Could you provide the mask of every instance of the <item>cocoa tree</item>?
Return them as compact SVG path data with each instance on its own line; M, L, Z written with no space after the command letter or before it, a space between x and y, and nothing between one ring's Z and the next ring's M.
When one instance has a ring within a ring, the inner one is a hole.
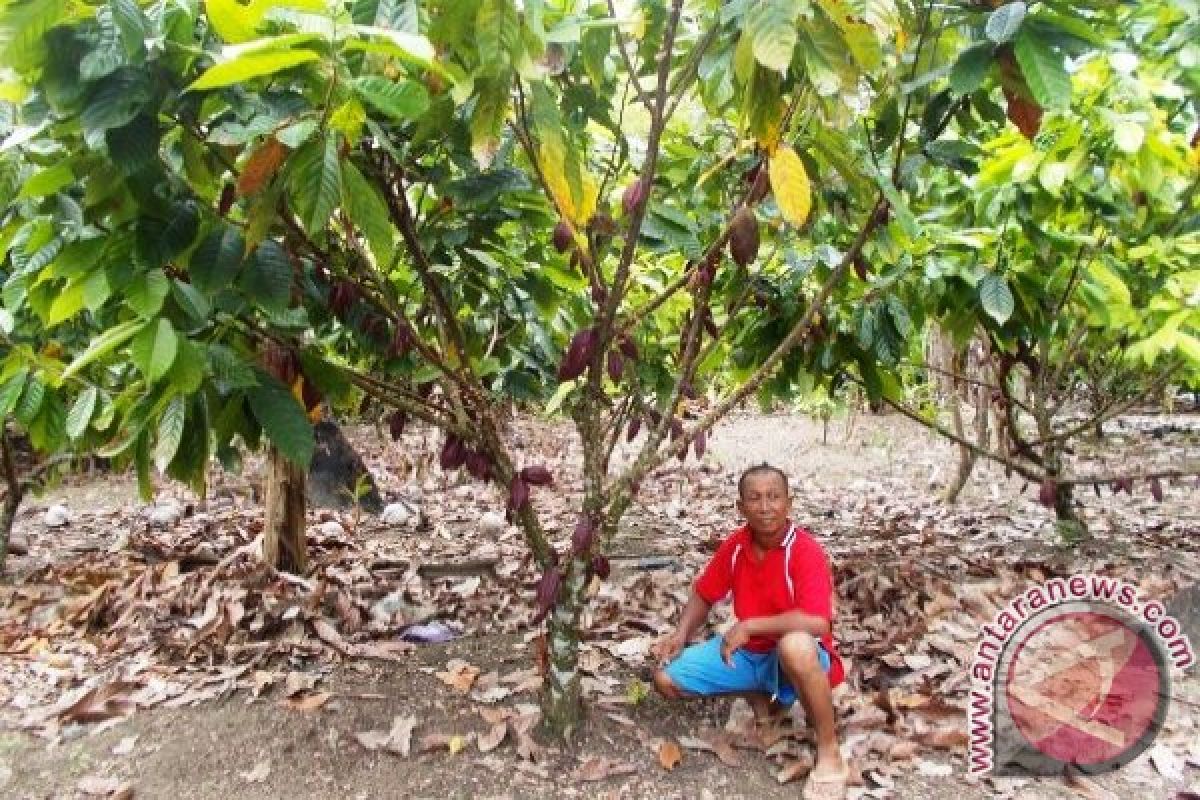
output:
M893 369L931 307L923 288L904 278L938 241L909 206L932 176L966 158L947 132L1013 124L1027 131L1041 112L1032 95L1060 85L1067 53L1058 41L1079 27L1058 4L947 7L908 2L651 0L581 4L533 0L207 0L114 0L94 5L28 1L7 3L0 17L0 55L17 79L6 87L4 174L12 190L0 233L6 255L5 308L60 344L60 350L11 350L0 379L20 379L4 414L39 392L58 401L28 409L28 425L62 432L41 446L95 451L135 467L144 492L153 490L154 469L202 490L211 455L234 469L242 447L269 443L280 540L294 570L304 567L294 476L314 447L306 412L324 402L350 407L365 395L391 408L388 425L398 435L414 419L444 431L440 465L502 486L539 569L534 623L546 620L549 663L543 707L550 730L565 737L580 725L579 624L589 579L608 574L607 553L643 479L669 459L703 454L711 426L748 397L765 400L854 372L875 403L899 388ZM537 512L537 493L554 490L555 475L516 457L496 411L513 399L557 405L573 418L583 450L583 492L569 548L556 549ZM700 418L686 423L682 404L705 390L718 398ZM613 458L623 437L635 445L628 463Z

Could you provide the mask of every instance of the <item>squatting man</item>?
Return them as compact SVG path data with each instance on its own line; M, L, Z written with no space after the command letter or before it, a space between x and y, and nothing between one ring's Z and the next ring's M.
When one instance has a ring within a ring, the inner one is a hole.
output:
M746 697L760 725L800 699L816 737L816 762L803 792L805 800L845 797L848 771L839 749L831 690L844 680L844 667L832 641L833 597L832 574L820 543L790 520L791 500L787 477L780 469L764 464L747 469L739 479L737 509L747 523L725 539L695 582L675 631L656 643L652 651L660 663L653 680L658 691L667 698L729 694ZM737 623L724 634L689 646L689 642L705 621L713 605L731 594Z

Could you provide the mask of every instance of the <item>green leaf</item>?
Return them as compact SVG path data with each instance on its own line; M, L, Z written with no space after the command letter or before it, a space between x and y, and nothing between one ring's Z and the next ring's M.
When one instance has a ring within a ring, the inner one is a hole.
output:
M67 380L91 363L104 356L123 344L145 327L144 321L139 319L119 324L105 331L90 344L87 349L74 360L63 372L62 379Z
M998 324L1003 325L1012 315L1015 309L1015 300L1006 280L1001 276L990 272L980 282L978 288L980 301L985 312L995 320Z
M171 387L178 392L185 395L195 393L201 386L206 374L204 353L201 346L186 338L180 337L178 345L178 349L175 360L167 374L167 379Z
M45 385L35 376L31 376L26 384L14 411L14 416L27 427L31 424L41 409L46 395Z
M365 102L379 111L398 121L406 121L414 119L424 113L429 108L429 96L424 86L414 81L395 82L380 76L364 76L355 80L353 84L354 89Z
M171 283L171 294L175 302L191 321L197 324L205 323L211 311L210 303L204 295L192 285L175 278Z
M241 232L237 227L223 223L207 235L192 254L189 267L189 272L193 286L211 296L231 285L241 266L245 250L245 243Z
M148 318L157 314L161 309L166 296L169 291L169 282L163 270L155 269L142 274L133 280L125 289L125 303L141 317Z
M798 40L796 25L800 4L790 0L758 0L747 12L743 28L751 38L753 52L757 61L765 67L786 74Z
M134 175L158 159L160 139L160 133L157 123L146 114L139 114L128 124L119 128L113 128L105 131L105 139L111 162L126 175Z
M386 267L391 261L394 248L393 231L386 203L378 191L348 159L342 166L343 174L342 184L343 190L342 205L355 225L362 231L378 266Z
M252 387L257 385L257 379L251 365L234 351L225 345L211 343L208 347L208 361L214 378L218 383L223 385L223 391L227 390Z
M986 22L985 31L987 38L996 43L1001 44L1012 40L1016 35L1026 15L1026 4L1022 2L1012 2L998 8L990 14Z
M950 73L949 82L951 89L959 95L969 94L979 88L985 79L994 59L994 44L990 42L978 42L961 52Z
M199 78L187 87L187 91L199 91L229 86L321 59L318 53L301 48L293 50L248 52L211 67Z
M0 416L11 414L23 392L28 375L28 369L20 368L17 372L7 379L0 388Z
M16 199L25 199L49 196L58 192L74 183L75 177L69 161L60 161L54 165L40 171L29 178L22 186Z
M78 396L67 414L65 428L67 435L72 439L78 439L86 432L96 407L98 396L98 390L94 387L88 387Z
M470 122L471 144L472 153L480 169L487 169L491 164L499 145L499 137L509 111L509 89L512 74L506 73L494 79L480 79L475 82L476 94L474 109Z
M142 371L148 382L155 382L164 376L173 364L178 348L178 337L169 320L162 318L145 325L132 342L131 357L134 364Z
M288 388L277 379L264 372L258 371L259 385L248 390L247 399L253 414L272 443L284 457L300 466L308 467L315 445L312 428L305 413Z
M160 417L157 432L156 443L153 456L154 462L160 472L165 472L167 467L175 456L182 438L186 419L186 401L184 396L176 394L169 402Z
M292 162L293 171L290 184L296 206L306 231L313 236L323 231L341 195L341 175L336 136L327 136L322 139L311 142L298 152Z
M1063 56L1040 37L1025 29L1017 38L1014 45L1014 52L1023 76L1034 98L1041 107L1049 109L1064 109L1070 106L1071 90L1071 79L1065 67Z
M266 310L282 310L287 308L291 298L293 273L292 266L284 249L273 240L267 240L258 247L246 266L240 284L252 302Z
M76 283L67 287L56 296L50 307L46 322L46 327L51 328L73 317L83 309L85 304L85 285L81 283Z
M82 121L86 130L99 132L126 125L138 114L151 95L149 80L150 71L131 67L124 67L104 78L90 93L82 115Z

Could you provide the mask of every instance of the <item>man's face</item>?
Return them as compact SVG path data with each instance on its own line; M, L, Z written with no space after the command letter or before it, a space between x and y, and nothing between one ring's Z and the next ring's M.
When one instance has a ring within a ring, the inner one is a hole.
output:
M791 500L782 478L774 472L752 474L746 478L737 505L739 512L744 516L753 532L761 536L767 536L778 533L786 524L791 508Z

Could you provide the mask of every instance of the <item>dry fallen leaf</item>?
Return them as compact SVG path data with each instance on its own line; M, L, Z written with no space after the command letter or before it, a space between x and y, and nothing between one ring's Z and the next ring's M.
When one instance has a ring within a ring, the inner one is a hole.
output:
M251 770L238 773L247 783L264 783L271 773L271 765L269 760L262 760L255 765Z
M390 735L386 732L378 730L370 730L354 733L354 737L366 750L373 751L383 748L390 740Z
M1076 770L1070 769L1065 772L1065 781L1068 787L1075 793L1089 800L1120 800L1119 795L1105 788L1089 777L1079 774Z
M395 715L388 737L386 746L389 751L404 757L408 757L411 751L411 743L412 735L417 723L416 716L403 717Z
M82 778L76 785L77 790L89 796L111 797L125 788L119 778L111 776L93 775Z
M675 742L671 740L665 740L659 747L657 753L659 762L663 769L670 771L680 764L682 760L682 752L680 746Z
M318 680L318 676L311 674L294 671L287 673L283 690L284 697L291 697L302 692L313 690Z
M916 763L917 772L928 777L948 777L953 774L954 770L951 765L934 762L923 759L918 759Z
M795 760L787 764L776 776L778 783L783 784L793 781L807 774L814 766L814 758L810 752L805 751Z
M459 659L452 659L447 663L445 671L435 673L438 678L461 694L467 694L471 689L480 673L479 668Z
M279 705L292 710L304 712L314 712L324 706L332 696L330 692L322 691L306 692L287 697L280 701Z
M576 782L595 782L604 780L611 777L636 773L636 767L631 764L621 762L605 757L591 757L582 762L572 775L572 780Z
M480 753L487 753L499 746L505 738L507 733L507 722L501 721L492 726L490 730L485 734L479 736L476 742Z

